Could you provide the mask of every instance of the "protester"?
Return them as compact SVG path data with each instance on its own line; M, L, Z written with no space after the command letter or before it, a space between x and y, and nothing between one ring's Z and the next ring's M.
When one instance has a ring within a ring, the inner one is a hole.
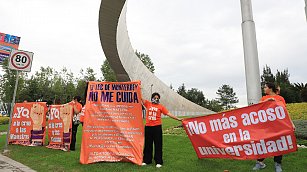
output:
M84 119L85 115L85 106L87 98L88 86L89 82L86 82L86 85L84 93L84 100L83 107L80 114L80 122L82 125L83 126Z
M150 102L146 100L142 100L143 104L146 108L147 110L146 114L145 135L145 143L143 161L142 165L146 165L152 163L153 143L154 145L154 158L156 165L157 169L158 168L162 167L163 163L162 154L162 128L161 113L179 121L183 120L171 114L164 106L160 104L159 99L160 101L160 94L158 93L153 93L151 97L151 102Z
M260 102L271 101L273 101L282 102L285 107L286 107L286 103L283 97L277 94L281 93L280 92L280 86L276 87L274 83L266 83L264 86L264 92L266 95L261 98ZM275 167L275 171L277 172L281 172L282 170L281 161L282 163L282 155L278 155L280 156L274 156ZM263 161L264 161L264 157L263 159L258 159L254 167L253 166L253 170L257 170L264 169L266 166ZM295 127L292 121L291 121L294 129L295 131Z
M79 113L80 113L82 109L81 98L80 96L75 96L71 102L73 105L73 114L72 131L72 135L71 139L70 150L74 151L75 149L76 140L76 136L79 124L80 124L80 118Z

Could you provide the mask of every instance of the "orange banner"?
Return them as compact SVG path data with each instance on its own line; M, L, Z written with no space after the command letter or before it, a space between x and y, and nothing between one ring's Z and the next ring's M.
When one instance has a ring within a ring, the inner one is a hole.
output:
M46 102L28 102L26 103L16 103L13 110L12 119L10 127L9 144L18 144L30 146L42 146L44 143L45 137L46 121L46 117L47 109Z
M56 149L61 149L65 151L68 151L70 146L71 140L71 135L72 131L71 130L72 126L73 108L72 104L68 103L67 104L61 105L51 105L50 107L48 125L48 137L49 143L47 147L46 145L47 148Z
M185 119L183 123L186 132L192 143L198 157L199 158L219 158L242 159L257 159L286 154L297 150L296 140L293 127L287 111L281 102L272 101L268 101L243 108L207 116Z
M140 82L89 82L85 110L80 160L81 164L87 164L102 161L113 162L122 161L126 161L141 165L143 156L144 132L142 116L141 97Z

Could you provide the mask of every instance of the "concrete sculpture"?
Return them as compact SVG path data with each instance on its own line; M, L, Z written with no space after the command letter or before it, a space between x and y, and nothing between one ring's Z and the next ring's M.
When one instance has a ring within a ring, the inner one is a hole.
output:
M136 55L131 45L128 34L126 23L127 0L102 0L99 13L99 29L100 39L105 55L116 75L118 81L140 80L142 84L142 93L144 98L149 99L152 92L159 92L161 95L161 103L167 107L172 113L179 116L182 115L205 115L214 113L214 112L198 105L184 98L171 89L146 68L146 67L139 59Z

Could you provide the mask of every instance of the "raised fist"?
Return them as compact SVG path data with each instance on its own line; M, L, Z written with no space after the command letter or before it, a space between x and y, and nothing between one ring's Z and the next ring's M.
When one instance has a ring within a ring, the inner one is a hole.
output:
M44 112L44 106L40 105L39 103L35 103L31 108L30 117L32 118L33 124L33 130L35 131L42 130L42 126L44 118L45 113Z
M69 133L69 129L71 124L72 118L72 106L68 104L64 104L66 105L61 106L60 111L60 116L63 121L64 129L64 133Z

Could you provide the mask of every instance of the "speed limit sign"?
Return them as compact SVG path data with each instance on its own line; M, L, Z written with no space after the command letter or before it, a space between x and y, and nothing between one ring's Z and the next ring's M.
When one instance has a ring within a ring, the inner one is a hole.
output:
M9 68L12 69L21 71L30 72L31 70L32 61L33 57L33 53L31 52L24 51L13 49L11 52L9 59Z

